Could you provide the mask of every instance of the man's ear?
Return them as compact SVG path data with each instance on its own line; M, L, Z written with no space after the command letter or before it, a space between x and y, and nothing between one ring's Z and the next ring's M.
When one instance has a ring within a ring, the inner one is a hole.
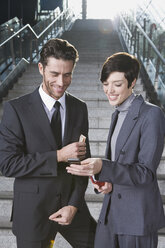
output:
M43 76L43 67L42 63L39 62L38 64L38 68L41 75Z
M132 89L134 88L136 83L137 79L135 78L132 83L131 85Z

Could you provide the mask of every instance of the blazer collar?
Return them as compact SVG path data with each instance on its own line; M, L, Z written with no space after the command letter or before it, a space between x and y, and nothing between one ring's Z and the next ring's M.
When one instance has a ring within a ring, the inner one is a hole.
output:
M117 110L112 114L110 127L108 137L106 149L105 156L106 158L111 159L111 154L110 143L111 137L115 127L117 120L119 111L118 113L118 110Z
M140 109L141 106L144 101L143 97L141 95L137 95L131 105L127 115L122 126L117 139L116 152L115 156L115 160L119 158L118 157L132 130L138 118ZM106 158L111 159L111 151L110 146L112 133L113 133L117 120L118 115L118 111L116 110L112 115L110 128L108 137L106 150L105 154Z
M132 103L124 121L118 136L116 144L115 159L116 161L118 158L121 151L122 153L122 149L130 135L138 119L141 105L142 105L143 102L144 104L144 100L142 96L138 94Z
M37 122L38 126L41 130L42 133L44 133L47 140L49 142L53 149L57 148L56 147L56 143L51 129L50 122L44 109L42 101L38 91L39 87L32 93L31 93L29 101L29 110L31 111L32 115L32 120L33 122Z
M65 102L66 100L66 113L65 126L64 135L63 144L64 146L67 145L71 138L73 129L73 125L72 121L76 118L75 115L76 114L75 110L75 106L72 102L72 96L67 92L65 92L66 97Z

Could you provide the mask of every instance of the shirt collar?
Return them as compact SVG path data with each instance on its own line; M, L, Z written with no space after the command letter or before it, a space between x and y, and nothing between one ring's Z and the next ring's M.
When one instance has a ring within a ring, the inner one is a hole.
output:
M39 88L39 93L43 102L50 112L54 106L54 105L56 101L55 99L50 96L43 90L42 85L42 83ZM58 100L61 104L61 106L64 110L65 108L65 92L64 95Z

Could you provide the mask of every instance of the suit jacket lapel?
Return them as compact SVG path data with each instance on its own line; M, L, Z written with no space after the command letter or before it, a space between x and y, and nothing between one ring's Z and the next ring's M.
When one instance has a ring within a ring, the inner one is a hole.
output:
M116 160L118 159L119 155L122 150L122 149L130 135L138 119L140 109L141 105L144 101L142 97L141 96L137 96L133 102L124 121L118 136L116 144L115 159Z
M56 147L56 143L51 129L50 122L44 109L41 98L40 97L38 90L38 87L31 95L31 97L29 101L29 105L28 105L30 110L32 114L31 117L33 122L37 122L38 127L42 130L40 131L45 134L45 137L52 147L54 150Z
M72 134L73 127L72 122L73 119L74 121L75 115L74 106L71 101L70 95L66 92L66 112L65 127L64 133L63 146L67 145L69 140L70 140L70 138Z
M111 144L110 144L111 142L111 137L115 126L117 121L118 115L118 111L116 110L112 115L110 128L109 131L107 143L105 155L106 158L111 159L111 148L110 150Z

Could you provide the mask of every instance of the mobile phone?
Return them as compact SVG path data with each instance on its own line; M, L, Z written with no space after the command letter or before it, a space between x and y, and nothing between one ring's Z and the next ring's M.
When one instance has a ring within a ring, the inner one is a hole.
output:
M96 180L95 180L91 175L90 178L93 184L97 184L99 187L104 186L105 182L100 182Z
M78 158L69 158L68 161L69 164L80 164L80 159Z

